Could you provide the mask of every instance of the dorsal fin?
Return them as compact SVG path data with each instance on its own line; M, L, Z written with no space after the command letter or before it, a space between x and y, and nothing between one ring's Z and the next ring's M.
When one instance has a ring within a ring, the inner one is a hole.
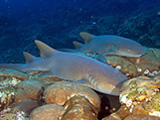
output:
M37 46L40 51L40 55L41 57L45 57L50 56L58 52L56 51L58 50L56 50L52 48L46 44L38 40L35 40L35 42Z
M30 63L34 61L36 58L36 57L27 52L24 51L23 54L26 60L26 63Z
M86 44L92 39L96 36L86 32L80 32L80 36L84 39L85 44Z
M75 41L73 41L73 43L76 49L81 48L79 47L83 46L83 44L79 42Z

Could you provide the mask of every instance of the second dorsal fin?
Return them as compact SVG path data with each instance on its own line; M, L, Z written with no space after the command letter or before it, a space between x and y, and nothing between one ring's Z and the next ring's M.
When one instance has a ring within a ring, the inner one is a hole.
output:
M73 41L73 43L76 49L77 49L83 46L83 44L79 42L75 41Z
M27 52L24 51L23 54L26 60L26 63L30 63L34 61L36 58L36 57Z
M40 51L40 55L41 57L45 57L50 56L58 52L56 51L58 50L56 50L52 48L46 44L38 40L35 40L35 42L37 46Z
M80 36L84 39L85 44L86 44L92 39L96 36L86 32L80 32Z

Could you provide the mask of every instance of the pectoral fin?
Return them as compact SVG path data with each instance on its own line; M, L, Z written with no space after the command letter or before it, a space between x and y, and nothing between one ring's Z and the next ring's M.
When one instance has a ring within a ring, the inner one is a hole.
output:
M112 45L110 49L109 48L107 52L106 50L106 52L102 54L104 56L114 54L116 53L116 46L114 45Z
M102 55L98 55L94 57L96 59L104 63L107 63L107 61L103 54Z
M113 54L115 52L111 49L109 49L109 50L102 54L102 56L106 56L110 54Z
M76 83L84 85L88 87L93 88L89 83L87 80L83 79L81 80L72 82L75 83Z

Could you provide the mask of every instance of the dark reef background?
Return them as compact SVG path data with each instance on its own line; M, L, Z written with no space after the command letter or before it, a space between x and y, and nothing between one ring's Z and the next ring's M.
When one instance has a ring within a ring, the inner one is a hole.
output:
M143 46L160 48L160 0L66 0L2 0L0 2L0 63L5 62L5 63L10 62L14 63L17 62L24 62L23 51L26 51L36 56L39 56L39 52L34 43L35 38L36 39L40 40L57 49L62 48L74 48L71 42L75 40L78 41L83 42L79 35L79 32L84 31L97 35L107 34L111 34L123 36L134 40L142 44Z

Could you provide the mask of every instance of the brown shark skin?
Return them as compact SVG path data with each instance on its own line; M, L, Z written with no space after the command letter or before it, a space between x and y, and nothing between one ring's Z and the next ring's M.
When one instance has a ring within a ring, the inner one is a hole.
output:
M96 36L85 32L81 32L80 34L83 39L84 39L85 43L86 44L80 45L82 46L75 50L78 52L87 53L108 54L117 55L120 55L118 56L134 57L138 57L142 56L145 52L145 51L142 46L138 43L130 39L114 35L104 35ZM78 44L80 44L79 42ZM75 41L74 42L75 44Z
M120 88L118 85L127 80L126 76L122 74L122 73L110 66L97 60L84 56L72 53L62 52L56 50L51 48L45 44L39 41L36 41L36 43L41 52L43 52L41 48L39 47L47 47L52 50L52 52L45 49L45 50L50 53L43 53L44 57L38 58L33 61L29 63L23 64L0 64L0 68L9 68L18 70L23 72L34 71L34 70L47 71L51 72L54 76L67 80L75 81L79 81L82 80L86 82L83 84L88 86L100 92L113 95L119 95L120 93ZM45 54L47 55L49 56L45 56Z

